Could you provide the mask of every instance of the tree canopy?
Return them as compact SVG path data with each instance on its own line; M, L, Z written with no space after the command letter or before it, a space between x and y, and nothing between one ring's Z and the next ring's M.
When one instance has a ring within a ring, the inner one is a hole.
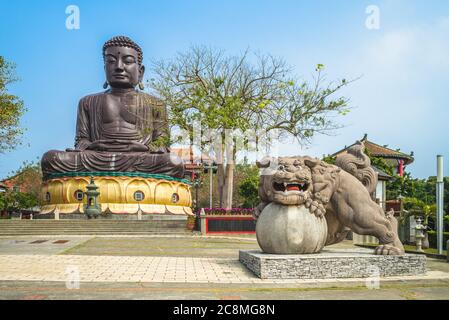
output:
M7 89L8 85L18 80L15 71L15 65L12 63L5 60L4 57L0 56L0 153L12 150L21 143L20 139L24 130L20 126L20 118L26 110L23 101L18 97L9 93Z
M150 88L163 99L169 109L169 122L183 130L183 136L189 138L191 143L197 142L202 150L206 147L213 147L218 162L218 184L221 207L228 208L232 205L232 192L234 163L239 143L248 149L248 140L253 139L258 143L264 134L277 131L276 139L292 137L302 144L308 143L316 133L329 133L340 126L334 120L333 115L345 115L349 110L347 98L335 96L337 92L349 83L344 79L336 83L326 83L323 73L323 65L318 64L313 83L300 80L284 60L270 55L252 54L248 50L239 55L227 55L224 51L203 47L192 47L189 51L180 53L170 60L155 61L151 69L153 76L149 83ZM195 141L194 133L199 131L203 138Z
M11 189L0 193L0 211L9 211L30 209L40 205L40 197L42 178L41 168L39 162L24 162L21 167L11 174L11 178L8 179L20 190Z

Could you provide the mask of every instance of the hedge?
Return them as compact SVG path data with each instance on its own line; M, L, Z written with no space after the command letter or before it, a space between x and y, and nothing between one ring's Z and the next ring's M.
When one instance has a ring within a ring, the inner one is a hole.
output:
M428 231L429 244L431 248L437 248L437 239L436 232L434 231ZM449 239L449 232L444 232L443 235L443 246L444 250L447 250L447 242Z

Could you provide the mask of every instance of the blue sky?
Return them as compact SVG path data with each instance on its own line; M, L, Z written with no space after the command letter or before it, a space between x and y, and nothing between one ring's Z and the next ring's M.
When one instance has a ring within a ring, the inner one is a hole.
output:
M436 154L446 155L445 173L449 176L449 148L446 125L449 119L449 2L442 0L423 1L401 0L377 1L344 0L336 1L270 1L266 0L226 1L136 1L17 1L2 2L0 14L0 54L17 64L17 72L22 80L10 87L11 92L21 97L29 109L21 123L26 129L23 146L12 152L0 155L0 177L5 177L25 160L34 160L50 149L62 150L73 145L77 103L82 96L102 90L104 79L101 51L102 44L114 35L128 35L140 44L144 51L144 62L157 58L168 58L196 43L225 49L231 53L237 53L249 48L283 57L294 67L297 74L308 79L317 63L325 64L328 79L363 77L341 92L351 100L352 112L338 121L346 126L331 136L316 136L309 148L287 143L280 147L281 154L308 154L316 156L334 152L362 137L365 132L372 141L415 154L415 161L408 169L415 177L425 177L435 174ZM380 8L380 30L370 30L365 27L366 7L374 4ZM80 8L80 30L66 30L66 7L73 4Z

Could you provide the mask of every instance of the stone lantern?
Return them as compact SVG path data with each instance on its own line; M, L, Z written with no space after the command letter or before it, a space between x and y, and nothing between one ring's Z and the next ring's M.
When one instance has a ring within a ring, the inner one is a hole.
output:
M423 248L422 250L423 239L425 238L424 231L426 228L427 227L422 224L422 219L421 217L417 217L416 219L415 234L416 250L419 252L424 252Z
M91 178L90 183L86 186L87 190L84 194L86 195L87 199L87 204L84 205L84 211L88 218L89 219L93 218L97 218L101 213L101 207L99 202L99 198L100 192L97 191L98 187L98 186L95 185L93 176Z

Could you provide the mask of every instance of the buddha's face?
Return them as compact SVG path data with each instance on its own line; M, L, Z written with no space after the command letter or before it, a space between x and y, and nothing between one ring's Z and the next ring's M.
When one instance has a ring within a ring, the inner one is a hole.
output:
M112 88L134 88L142 80L144 72L144 66L138 64L138 53L135 49L126 47L113 46L106 49L105 54L105 69L107 81Z

